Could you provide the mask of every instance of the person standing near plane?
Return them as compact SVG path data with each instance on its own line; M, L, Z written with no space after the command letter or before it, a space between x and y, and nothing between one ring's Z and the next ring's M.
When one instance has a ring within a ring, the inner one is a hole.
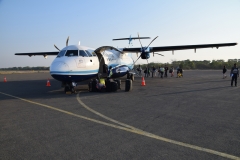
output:
M141 74L142 70L142 69L140 65L139 66L138 68L139 76L142 76L142 72Z
M165 70L165 74L164 77L167 77L167 73L168 69L167 65L165 65L164 70Z
M239 77L239 71L236 65L236 63L235 63L231 70L232 79L231 82L231 86L233 86L233 81L235 81L235 87L237 87L237 77Z
M148 74L148 68L146 67L144 71L145 75L146 78Z
M160 67L160 70L161 78L163 78L163 74L165 70L165 68L164 67Z
M112 66L110 66L108 72L108 77L110 78L112 74Z
M227 70L224 64L223 69L223 79L227 77L226 74Z
M153 65L152 70L152 79L154 77L155 71L156 69Z
M172 65L169 71L170 74L171 72L171 77L175 76L174 75L174 67Z

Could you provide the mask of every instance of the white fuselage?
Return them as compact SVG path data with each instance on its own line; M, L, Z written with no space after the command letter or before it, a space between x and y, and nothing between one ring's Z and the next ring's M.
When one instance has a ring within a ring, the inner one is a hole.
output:
M99 68L102 67L99 62L104 61L104 62L107 66L116 67L114 66L124 65L128 66L129 69L132 69L133 66L133 62L132 58L126 55L114 50L105 50L101 53L101 57L97 56L93 48L86 47L77 45L73 45L65 47L61 50L56 58L55 58L50 67L50 73L52 77L60 81L65 82L77 82L89 79L95 77L96 77L99 72Z

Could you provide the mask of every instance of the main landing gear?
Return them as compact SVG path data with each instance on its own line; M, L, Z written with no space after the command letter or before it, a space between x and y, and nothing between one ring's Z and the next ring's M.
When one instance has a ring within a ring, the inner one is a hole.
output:
M127 75L127 79L129 79L133 81L134 81L134 74L132 74L128 72Z

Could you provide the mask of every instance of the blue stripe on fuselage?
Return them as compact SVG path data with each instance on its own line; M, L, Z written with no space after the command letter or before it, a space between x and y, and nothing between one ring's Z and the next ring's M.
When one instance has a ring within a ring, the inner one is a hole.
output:
M52 74L51 76L55 79L59 81L66 82L79 82L93 78L97 76L97 74L81 75L66 75Z

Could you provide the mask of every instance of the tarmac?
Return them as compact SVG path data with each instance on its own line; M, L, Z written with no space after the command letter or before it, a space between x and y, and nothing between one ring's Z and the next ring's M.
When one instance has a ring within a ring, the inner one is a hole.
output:
M184 78L169 77L165 78L153 77L145 78L146 86L141 86L141 78L136 76L133 85L133 90L129 92L124 91L125 85L123 81L121 89L116 92L88 92L86 83L80 83L77 94L64 94L63 89L60 82L53 79L49 73L37 73L0 75L0 159L105 159L143 159L176 159L180 160L193 159L240 159L240 110L239 99L240 87L230 87L230 76L222 80L222 70L193 70L184 72ZM52 87L46 87L48 77ZM6 75L7 82L2 82Z

